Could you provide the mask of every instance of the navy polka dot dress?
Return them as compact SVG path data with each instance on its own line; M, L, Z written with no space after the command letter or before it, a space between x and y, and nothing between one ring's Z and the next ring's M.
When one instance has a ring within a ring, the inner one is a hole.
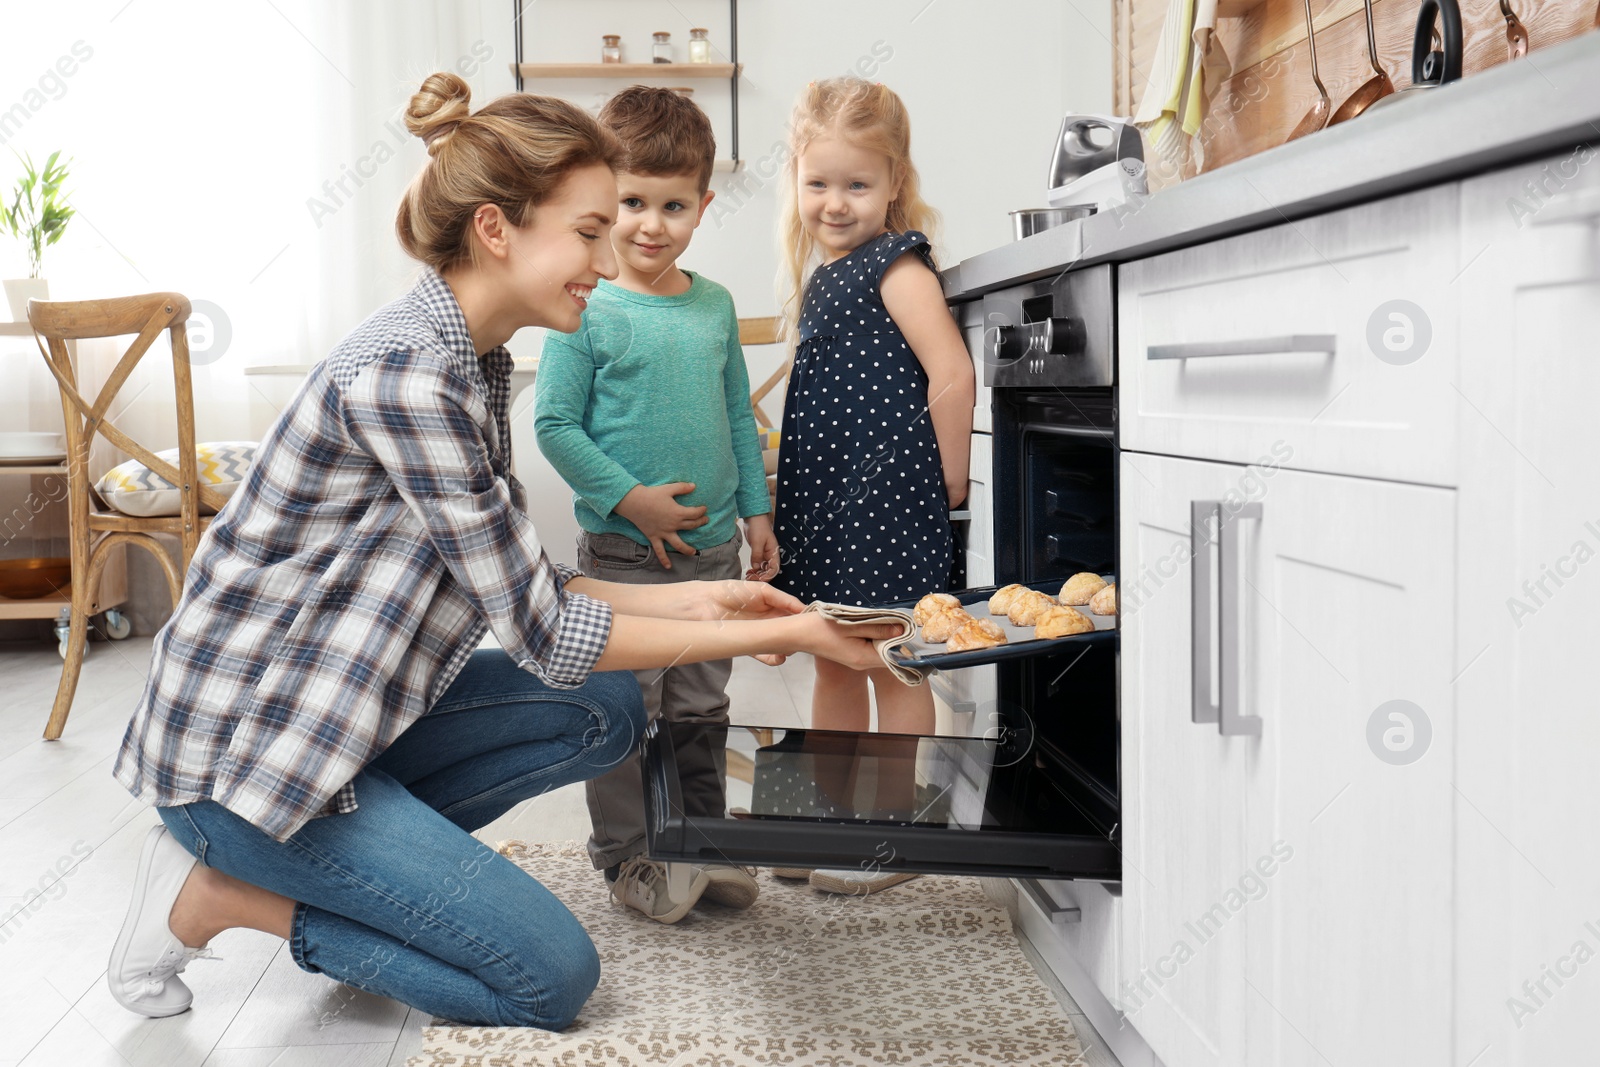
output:
M914 249L931 266L927 237L918 231L882 234L843 257L817 267L804 293L796 353L786 395L779 460L775 532L780 548L780 573L772 584L802 599L868 606L914 599L947 588L952 562L952 538L940 455L928 407L928 378L912 350L884 307L879 288L883 274L899 255Z

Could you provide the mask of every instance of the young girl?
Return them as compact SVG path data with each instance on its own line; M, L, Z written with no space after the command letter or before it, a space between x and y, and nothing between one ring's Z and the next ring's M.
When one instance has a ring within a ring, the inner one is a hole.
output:
M575 332L597 279L617 274L609 234L617 206L617 141L578 107L517 93L470 113L468 85L453 74L433 74L413 98L405 119L431 156L401 204L396 225L401 246L425 266L414 289L368 319L313 370L296 400L268 432L247 481L204 535L172 618L156 638L148 682L117 757L116 778L158 811L107 971L112 996L130 1010L155 1018L188 1010L193 996L178 975L220 931L243 926L284 937L299 967L465 1024L564 1028L599 981L599 954L570 912L540 884L470 834L526 798L598 775L631 753L645 718L633 670L758 653L808 652L863 667L876 659L869 641L891 632L846 634L763 584L729 581L634 587L590 579L548 562L510 465L508 339L524 325ZM490 630L502 648L473 650Z
M947 588L953 554L948 512L965 499L975 386L972 364L943 297L925 233L937 216L922 199L910 152L910 123L902 101L887 87L851 77L812 82L793 111L789 163L791 197L782 234L793 286L786 310L798 336L783 418L775 528L780 547L778 586L800 598L869 606L912 600ZM855 673L818 659L812 709L814 729L864 732L869 726L868 678L876 695L880 732L899 734L931 734L935 722L929 689L903 686L884 668ZM881 876L851 890L870 891L894 880Z

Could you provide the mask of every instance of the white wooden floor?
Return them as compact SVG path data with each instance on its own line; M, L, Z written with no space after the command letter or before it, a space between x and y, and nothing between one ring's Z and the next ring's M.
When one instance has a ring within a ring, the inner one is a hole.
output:
M296 968L282 941L253 931L228 931L211 945L224 962L196 961L184 975L195 994L195 1009L167 1020L146 1020L115 1005L104 983L106 959L125 911L139 848L148 828L159 823L153 811L134 801L111 777L111 763L147 673L150 638L132 638L123 642L93 641L64 737L55 743L39 740L62 668L54 643L0 645L0 907L0 1067L268 1067L382 1067L402 1064L418 1049L424 1017L398 1003L364 994ZM735 722L802 728L810 716L811 660L802 656L777 669L738 659L730 688ZM581 788L574 786L528 802L478 833L489 844L513 837L531 841L582 839L590 830ZM1087 1049L1100 1044L1074 1004L1069 1006ZM734 782L729 803L747 803Z

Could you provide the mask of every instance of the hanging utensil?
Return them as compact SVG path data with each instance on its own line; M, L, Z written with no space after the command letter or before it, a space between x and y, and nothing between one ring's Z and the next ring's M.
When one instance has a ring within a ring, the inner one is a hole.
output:
M1372 104L1368 110L1374 110L1407 100L1415 100L1462 77L1464 44L1460 11L1457 0L1423 0L1419 11L1412 47L1411 84Z
M1312 78L1318 92L1319 99L1293 129L1286 141L1292 141L1323 128L1328 122L1330 111L1330 99L1318 73L1312 10L1310 0L1305 0L1304 4L1308 35L1308 43L1312 73Z
M1351 94L1334 112L1328 122L1330 126L1360 115L1374 102L1393 93L1395 88L1391 80L1379 63L1376 48L1372 0L1365 0L1366 30L1370 63L1374 74Z
M1527 32L1510 5L1509 0L1499 0L1500 9L1506 23L1506 34L1508 50L1508 59L1517 59L1527 54L1529 41Z

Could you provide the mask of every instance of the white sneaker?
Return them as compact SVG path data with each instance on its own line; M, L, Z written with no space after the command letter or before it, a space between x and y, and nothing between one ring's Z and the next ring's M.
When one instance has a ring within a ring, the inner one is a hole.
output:
M809 882L813 888L826 892L851 895L866 895L884 890L918 877L917 873L900 871L890 871L879 868L871 871L862 869L844 870L818 870L811 872Z
M708 880L703 899L734 909L746 909L754 904L759 894L759 884L756 879L754 869L721 864L699 866L706 875Z
M704 868L685 864L669 864L649 859L641 854L620 863L617 877L610 887L612 898L663 924L676 923L687 914L706 889L709 878ZM688 875L686 884L675 897L673 881L683 882L685 871Z
M153 1018L176 1015L190 1008L193 993L178 976L192 959L212 957L209 948L190 949L170 931L169 918L174 903L197 860L172 838L164 826L157 826L148 833L140 856L131 903L109 959L107 979L112 998L130 1011Z

